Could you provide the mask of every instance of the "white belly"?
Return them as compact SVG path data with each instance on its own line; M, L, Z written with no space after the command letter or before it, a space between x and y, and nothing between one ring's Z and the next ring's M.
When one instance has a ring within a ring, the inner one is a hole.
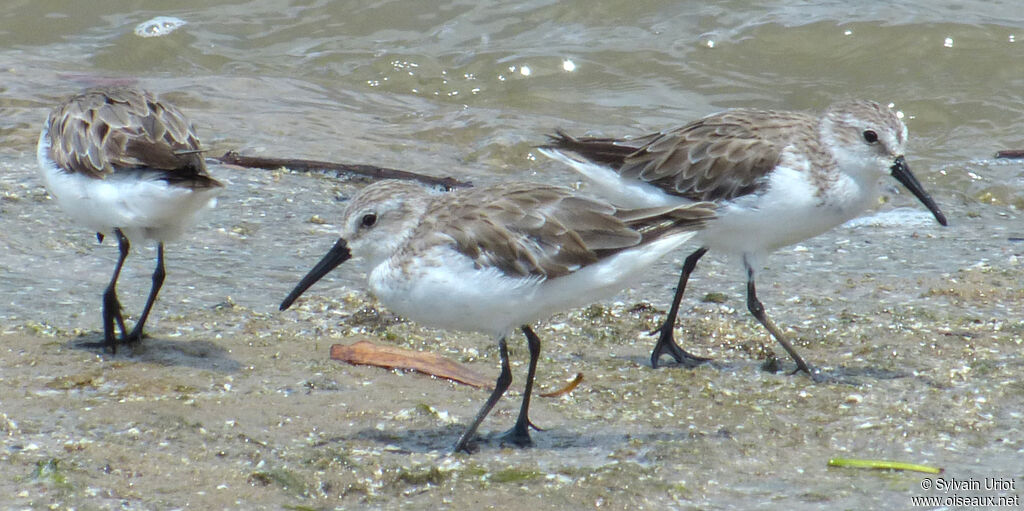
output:
M369 276L369 287L382 303L398 315L428 326L467 331L475 331L501 336L520 326L544 319L557 312L589 304L612 296L633 282L658 259L692 238L695 233L687 232L667 237L645 246L625 251L564 276L551 279L509 276L495 268L477 269L471 259L444 245L435 247L416 260L391 258L372 269Z
M718 216L698 236L698 240L709 249L739 254L762 255L783 247L821 234L862 213L877 197L874 188L866 189L843 173L822 197L815 186L804 179L802 174L786 168L778 168L773 174L767 190L762 194L746 196L723 204L717 212Z
M158 173L136 172L116 173L102 179L66 172L58 168L48 156L49 145L45 130L40 137L37 154L41 175L49 192L68 215L77 223L93 231L108 234L115 228L120 228L129 239L151 239L166 241L179 237L187 227L191 225L200 211L215 204L215 197L221 191L220 187L196 190L171 185L158 177Z

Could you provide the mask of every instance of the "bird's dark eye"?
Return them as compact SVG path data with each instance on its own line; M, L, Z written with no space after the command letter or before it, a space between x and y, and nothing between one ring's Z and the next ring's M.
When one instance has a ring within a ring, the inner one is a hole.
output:
M876 132L872 130L866 130L862 133L864 140L870 144L875 144L878 140L878 136Z
M376 223L377 217L376 215L371 213L372 214L367 214L362 217L361 224L362 227L371 227Z

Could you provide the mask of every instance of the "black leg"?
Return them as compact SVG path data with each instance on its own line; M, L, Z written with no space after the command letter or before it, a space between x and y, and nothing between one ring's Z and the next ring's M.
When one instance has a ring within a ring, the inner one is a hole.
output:
M499 351L501 362L501 371L496 381L494 389L488 399L479 411L474 420L457 442L454 447L455 452L463 451L461 452L471 453L470 441L475 434L478 427L507 389L511 383L512 377L508 359L508 354L506 340L503 336L499 341Z
M502 436L502 440L524 448L532 444L529 432L530 426L539 431L538 427L531 422L528 416L528 412L539 354L541 347L541 343L538 337L528 325L523 325L521 329L527 339L530 353L530 358L526 384L520 412L514 427Z
M119 253L119 258L110 282L103 295L103 308L104 346L110 348L112 353L116 353L116 340L114 326L115 320L123 338L126 334L126 331L119 301L116 295L116 284L124 262L130 250L130 242L119 229L115 228L114 233L118 241Z
M688 280L698 261L708 251L707 247L702 247L694 252L685 260L670 310L663 324L651 333L660 332L659 338L651 356L651 364L653 368L658 368L660 357L665 354L672 356L678 363L687 367L695 367L709 360L708 358L700 357L690 354L681 348L674 340L673 331L680 305Z
M756 295L754 270L744 256L744 263L748 278L747 285L747 305L750 312L771 334L783 347L795 362L798 368L792 372L802 371L811 376L809 367L785 338L782 333L767 316L763 305L758 299Z
M144 325L150 313L151 309L162 286L166 275L164 264L164 246L162 242L158 243L157 265L152 276L152 286L146 303L141 316L130 333L124 340L125 343L138 343L142 338Z

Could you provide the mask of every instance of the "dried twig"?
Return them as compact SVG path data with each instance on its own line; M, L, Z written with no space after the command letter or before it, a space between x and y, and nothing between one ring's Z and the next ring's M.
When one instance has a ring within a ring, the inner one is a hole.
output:
M436 354L409 350L394 346L375 344L369 341L363 340L349 345L335 344L330 347L330 358L358 365L368 365L389 368L409 369L476 387L490 387L490 380L463 365Z
M549 392L538 394L542 397L558 397L566 394L570 392L576 388L583 380L583 374L578 372L574 379L562 388Z
M1002 150L997 152L996 158L1015 159L1019 159L1024 158L1024 150Z
M234 151L229 151L222 156L211 158L221 163L251 168L273 169L284 168L300 171L316 171L320 170L335 171L338 175L345 174L352 174L370 177L376 179L390 179L413 180L432 185L443 186L447 191L455 188L473 186L470 182L460 181L450 177L441 178L400 170L362 164L347 164L303 159L244 156Z

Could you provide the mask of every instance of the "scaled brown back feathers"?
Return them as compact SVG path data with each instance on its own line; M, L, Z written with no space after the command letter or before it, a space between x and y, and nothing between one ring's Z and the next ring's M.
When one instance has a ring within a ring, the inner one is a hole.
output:
M714 205L706 203L635 210L620 210L605 202L581 196L566 188L525 183L513 183L490 188L466 190L434 202L423 216L429 220L420 225L413 237L431 244L432 233L450 238L458 251L473 259L477 267L494 266L511 275L533 275L552 278L564 275L619 252L654 240L669 234L700 229L706 221L714 217Z
M184 114L172 105L158 101L151 93L128 88L102 88L90 90L70 98L52 111L47 122L51 158L60 168L96 178L103 178L119 170L140 169L163 171L162 178L173 184L195 188L222 186L207 174L201 146L192 126Z
M573 152L587 160L608 166L627 179L640 179L659 187L671 194L694 200L711 201L726 200L756 192L764 185L766 176L778 163L786 146L796 143L814 148L820 146L812 117L804 113L751 110L732 110L706 117L683 126L635 138L623 139L588 137L573 137L560 131L550 137L551 143L545 147Z

